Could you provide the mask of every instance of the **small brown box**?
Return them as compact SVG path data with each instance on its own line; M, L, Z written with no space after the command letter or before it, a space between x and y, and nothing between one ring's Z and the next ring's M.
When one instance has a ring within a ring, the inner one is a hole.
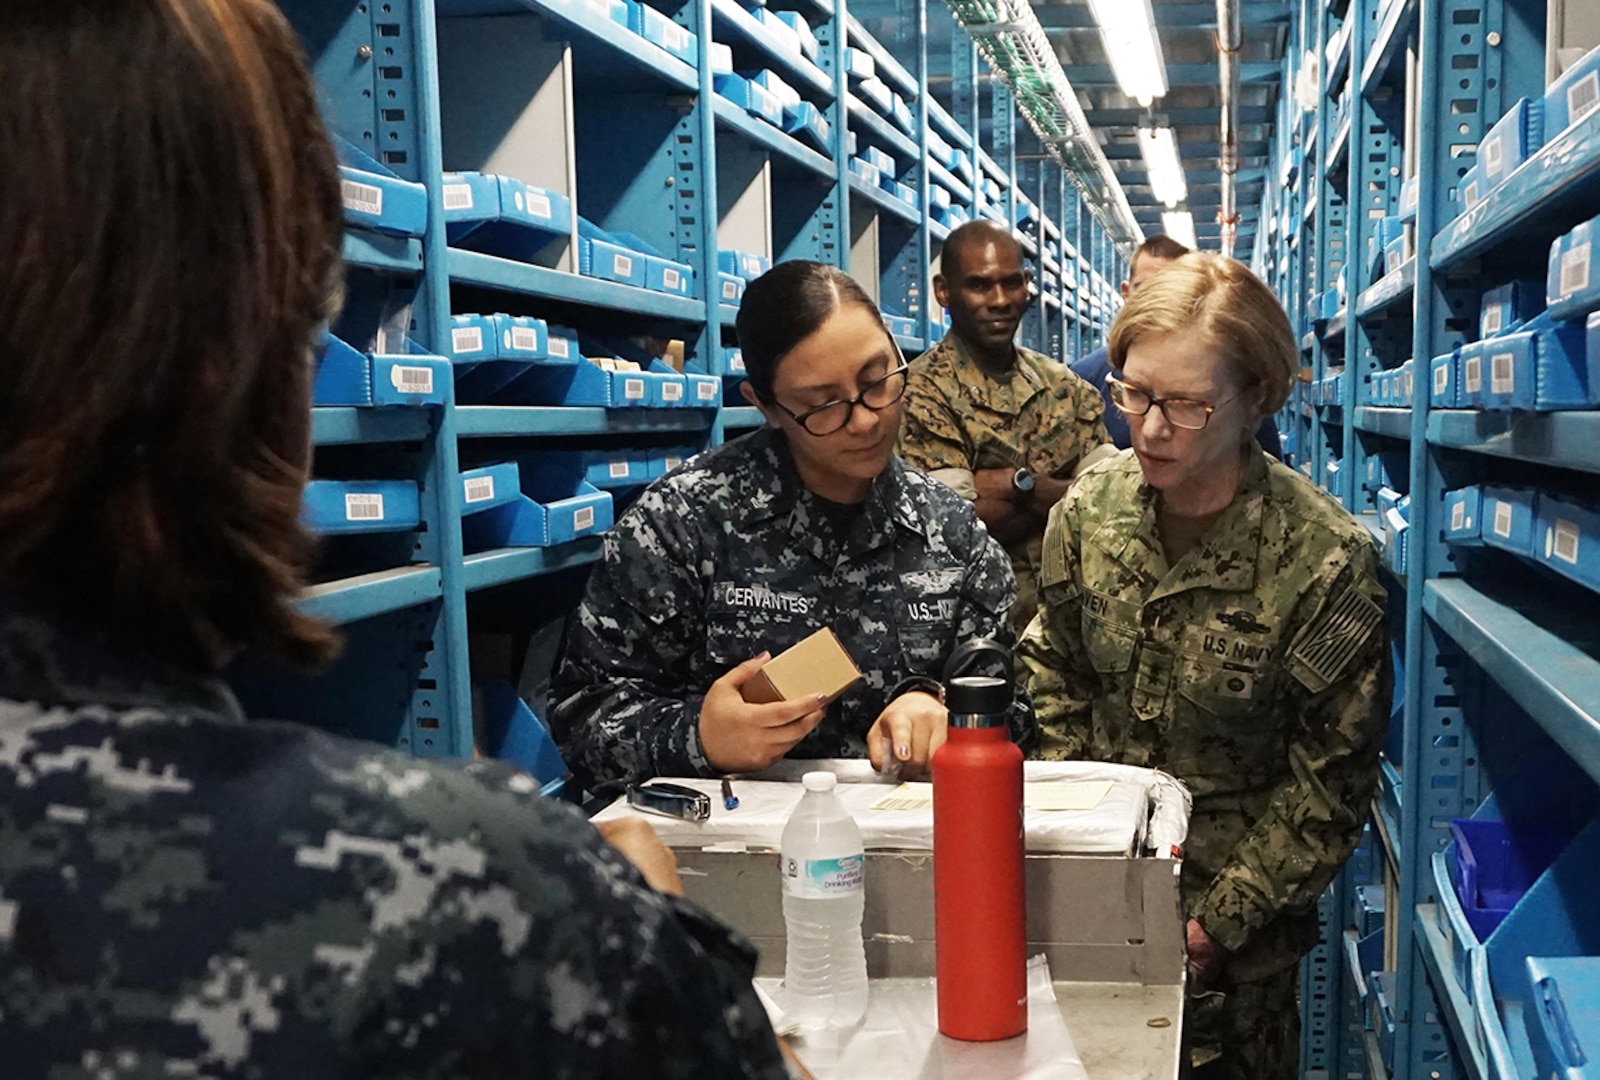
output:
M851 658L830 628L823 628L767 662L759 672L744 683L741 692L745 702L762 704L822 695L830 702L861 679L861 674Z

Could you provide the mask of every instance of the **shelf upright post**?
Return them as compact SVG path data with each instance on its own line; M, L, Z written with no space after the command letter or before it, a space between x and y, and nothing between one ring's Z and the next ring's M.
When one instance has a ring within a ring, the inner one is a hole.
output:
M1369 372L1381 367L1373 349L1372 335L1357 316L1358 300L1368 276L1365 254L1368 238L1376 233L1376 215L1386 216L1396 211L1401 180L1396 139L1374 122L1375 116L1361 89L1361 73L1371 32L1382 4L1377 0L1350 0L1350 81L1346 96L1350 125L1346 154L1347 234L1344 272L1348 299L1344 359L1345 383L1340 402L1343 422L1341 448L1342 469L1337 497L1352 514L1367 508L1357 504L1358 474L1364 472L1355 426L1355 409L1359 399L1358 388Z
M453 397L441 410L423 483L424 518L429 530L423 537L424 553L436 561L441 573L442 601L432 638L434 645L410 697L411 748L421 756L473 757L472 714L458 459ZM414 310L419 332L438 355L449 356L450 297L444 224L442 146L435 5L433 0L409 0L416 110L415 122L420 177L428 192L428 222L424 238L424 269ZM434 682L436 689L425 689L426 681Z
M917 230L917 280L915 286L922 301L917 321L920 338L930 346L934 343L932 311L936 301L933 295L931 278L932 250L930 188L930 173L927 165L930 122L930 92L928 76L928 27L927 0L911 0L910 12L914 20L914 33L917 88L916 117L915 123L919 156L916 166L916 188L920 214Z
M849 155L847 149L849 84L846 76L845 55L848 44L847 0L833 0L832 17L817 29L817 35L824 60L823 69L834 78L835 99L830 111L834 171L833 215L838 241L835 247L839 269L850 272L850 239L852 235L850 218Z

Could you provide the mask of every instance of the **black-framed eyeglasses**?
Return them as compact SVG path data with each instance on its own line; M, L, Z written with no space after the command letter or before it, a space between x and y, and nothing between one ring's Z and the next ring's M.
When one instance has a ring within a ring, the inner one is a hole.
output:
M773 398L771 402L802 427L808 434L819 437L833 434L847 426L857 405L875 413L895 405L904 395L907 387L909 365L900 353L896 343L894 355L899 364L882 376L865 385L855 398L835 400L797 414Z
M1180 398L1159 398L1144 389L1118 379L1108 374L1106 380L1113 404L1124 414L1132 416L1144 416L1153 407L1159 408L1172 427L1188 430L1200 430L1206 428L1210 417L1217 409L1240 395L1243 391L1216 403Z

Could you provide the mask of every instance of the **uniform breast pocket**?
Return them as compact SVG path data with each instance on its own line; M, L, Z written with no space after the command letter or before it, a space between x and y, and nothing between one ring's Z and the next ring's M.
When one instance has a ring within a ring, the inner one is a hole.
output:
M749 586L718 583L713 589L706 615L706 657L713 666L728 667L741 663L765 650L775 656L821 627L813 599L761 586Z
M920 595L903 599L898 627L900 641L907 658L920 671L938 675L934 669L951 648L954 638L958 597L954 593L947 595Z
M1261 726L1269 726L1277 721L1274 712L1274 690L1280 683L1271 664L1253 668L1189 659L1182 664L1178 690L1192 705L1209 714L1247 723L1260 721Z
M1138 630L1113 623L1085 613L1083 617L1082 627L1085 650L1091 665L1096 672L1111 674L1127 672L1130 668L1133 654L1138 638Z

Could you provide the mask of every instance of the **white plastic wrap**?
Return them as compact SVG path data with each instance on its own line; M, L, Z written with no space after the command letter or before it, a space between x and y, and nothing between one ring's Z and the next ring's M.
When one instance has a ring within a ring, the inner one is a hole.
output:
M784 761L756 778L735 780L732 786L741 803L732 812L724 808L719 779L672 779L710 795L713 813L706 822L691 822L631 809L622 797L594 817L598 821L637 814L653 825L664 843L678 847L739 846L776 851L784 824L801 796L800 777L805 771L828 770L840 777L836 791L858 823L868 850L929 850L932 846L932 810L871 810L897 783L874 772L867 760ZM1111 781L1110 791L1094 809L1085 811L1027 810L1024 815L1026 849L1031 852L1174 857L1185 840L1191 800L1180 782L1156 770L1104 763L1031 761L1024 764L1024 782L1073 781Z
M1030 960L1028 975L1029 1026L1026 1034L1000 1042L972 1043L947 1038L938 1033L935 979L902 978L872 980L867 1014L857 1029L831 1036L800 1038L794 1043L797 1055L818 1080L981 1080L1087 1080L1088 1076L1055 996L1048 965L1042 955ZM757 979L757 987L777 1003L779 1014L773 1018L775 1027L782 1027L782 985L779 979Z

